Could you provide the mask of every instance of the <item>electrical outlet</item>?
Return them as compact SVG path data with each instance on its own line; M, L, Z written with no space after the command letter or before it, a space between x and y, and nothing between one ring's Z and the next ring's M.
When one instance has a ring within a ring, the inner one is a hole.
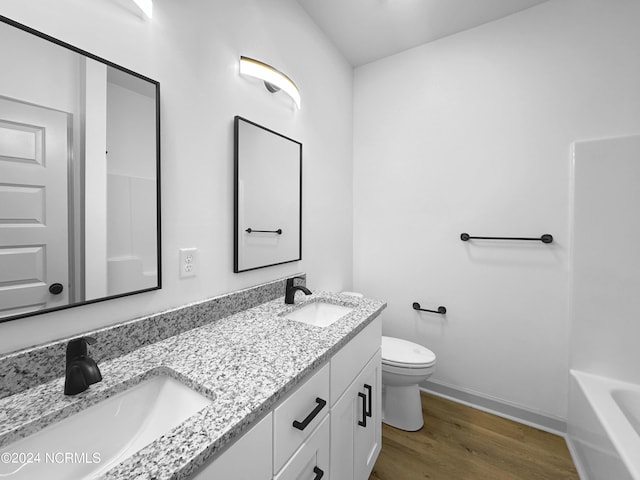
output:
M185 278L195 276L197 275L198 266L197 257L197 248L183 248L179 250L179 256L180 278Z

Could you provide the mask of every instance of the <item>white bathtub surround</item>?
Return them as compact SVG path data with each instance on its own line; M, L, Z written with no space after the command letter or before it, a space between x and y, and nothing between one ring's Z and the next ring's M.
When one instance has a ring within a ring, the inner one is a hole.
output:
M640 135L579 142L573 146L573 212L572 284L571 307L572 313L570 362L572 373L569 395L568 437L574 461L586 480L598 480L603 478L640 480L640 369L640 350L637 344L640 333L638 315L640 300L637 293L640 288L640 253L637 240L640 236L640 218L637 214L637 207L640 203Z
M640 202L640 135L578 142L574 145L573 174L573 225L571 368L640 384L640 349L637 342L640 337L640 322L637 317L640 310L640 250L637 243L640 238L640 218L638 211Z
M640 385L616 380L571 369L571 407L569 413L569 445L575 462L579 467L582 478L586 480L613 479L618 480L640 480Z

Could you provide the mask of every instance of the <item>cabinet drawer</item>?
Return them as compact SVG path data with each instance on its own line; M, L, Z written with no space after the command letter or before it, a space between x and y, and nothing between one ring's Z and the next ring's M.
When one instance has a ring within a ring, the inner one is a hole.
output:
M274 472L278 472L291 456L303 443L327 415L329 411L329 364L327 364L295 391L280 405L274 410ZM297 426L293 426L295 421Z
M331 406L335 403L345 391L347 387L351 384L370 359L381 346L381 318L377 317L372 322L341 349L337 352L331 360Z
M278 475L274 477L274 480L299 480L297 479L312 480L318 478L322 478L322 480L329 480L329 460L330 424L329 417L325 417L321 424L303 444L302 446L286 465Z

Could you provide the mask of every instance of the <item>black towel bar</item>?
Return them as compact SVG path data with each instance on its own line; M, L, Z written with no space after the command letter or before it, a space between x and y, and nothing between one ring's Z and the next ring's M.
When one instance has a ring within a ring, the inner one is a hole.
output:
M500 240L510 240L533 241L540 241L547 244L553 242L553 236L550 234L544 234L540 237L536 238L516 237L499 237L477 236L471 236L467 233L462 233L459 238L463 241L467 241L471 239L477 239Z
M412 305L413 309L416 310L440 314L446 314L447 310L445 306L439 306L437 310L435 310L423 309L418 302L414 302Z

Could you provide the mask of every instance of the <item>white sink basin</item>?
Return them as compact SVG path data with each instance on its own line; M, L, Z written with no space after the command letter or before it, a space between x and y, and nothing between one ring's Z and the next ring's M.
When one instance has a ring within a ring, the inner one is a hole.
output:
M285 318L315 326L322 327L326 327L332 324L352 311L352 308L323 302L311 302L304 306L285 315Z
M172 429L213 401L168 376L162 375L152 378L41 430L2 449L3 460L7 458L7 453L12 454L16 462L0 461L0 479L21 480L45 479L50 480L66 479L85 480L96 478ZM29 460L29 454L33 463L20 463Z

